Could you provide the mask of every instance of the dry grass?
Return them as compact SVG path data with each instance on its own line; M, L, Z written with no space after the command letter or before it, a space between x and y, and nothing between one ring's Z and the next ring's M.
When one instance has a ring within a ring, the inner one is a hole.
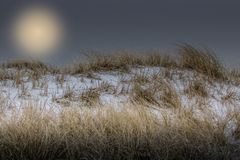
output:
M130 81L131 86L130 93L131 98L132 102L139 104L146 104L159 105L158 99L156 95L158 92L157 88L156 88L152 85L151 84L151 77L147 70L140 70L133 75Z
M91 106L95 104L99 101L100 94L99 90L98 90L95 88L90 88L88 89L82 93L81 93L80 97L80 101L84 102L87 106Z
M214 54L213 54L207 50L202 50L195 48L192 45L186 44L179 46L180 62L180 67L187 69L193 70L206 75L207 76L211 78L218 79L225 79L225 73L224 69L222 65L218 60Z
M112 93L116 92L114 87L109 84L106 82L100 82L102 83L98 83L96 87L87 88L86 90L81 93L79 97L80 101L82 101L85 105L89 106L92 106L98 103L99 101L99 100L101 93Z
M32 70L34 74L43 74L47 72L54 73L58 73L62 72L62 74L70 73L73 74L86 74L94 72L103 71L113 71L128 72L131 68L136 67L143 66L172 68L193 70L199 73L203 74L212 79L219 80L228 80L229 76L234 77L239 79L239 74L235 71L230 72L225 68L213 53L208 50L204 50L196 48L193 46L188 44L179 45L178 55L179 53L179 60L169 55L162 54L160 51L153 51L145 52L145 54L138 53L127 51L120 51L112 52L111 54L107 53L91 52L86 52L87 58L85 62L78 62L65 68L61 70L55 67L50 67L42 63L43 62L20 60L12 61L2 64L2 68L7 68L28 69ZM0 73L0 79L4 78L4 73Z
M160 98L163 103L163 106L170 108L180 108L182 106L180 98L177 92L174 87L172 87L169 83L165 82L164 81L162 88L162 93Z
M187 87L184 92L191 98L196 97L194 96L204 97L204 98L208 97L208 92L206 88L204 83L200 80L193 80L189 82L187 83L189 83Z
M181 101L177 92L175 88L171 86L170 82L165 81L162 76L158 74L154 74L151 76L147 75L146 72L141 73L134 75L132 81L132 87L130 92L131 98L135 103L140 104L151 104L160 107L174 108L178 108L181 107Z
M58 85L59 84L62 88L63 86L63 84L65 80L65 74L58 74L58 76L57 74L55 79Z
M66 87L64 91L63 98L66 99L72 99L74 96L74 92L73 87L67 86Z
M148 71L144 70L140 70L139 72L133 74L132 79L131 77L131 82L136 83L143 85L149 83L151 81L149 75Z
M240 85L240 69L229 69L228 72L228 80L233 84L237 86Z
M88 56L87 62L83 63L77 63L70 67L66 69L66 72L74 74L94 72L103 71L115 71L128 72L130 68L142 66L159 67L171 68L186 69L195 71L204 75L211 79L218 80L227 80L228 75L233 75L233 73L228 73L227 69L225 68L213 53L208 50L202 50L194 47L194 46L187 44L179 45L178 55L179 54L178 60L169 55L165 55L158 51L153 51L145 52L145 54L136 53L127 51L122 51L114 52L111 54L92 53L88 53L87 58Z
M110 71L108 70L113 70L128 71L128 65L134 65L141 64L141 60L135 55L131 55L127 53L120 54L115 55L113 52L113 55L109 56L110 55L104 55L98 56L100 55L95 55L91 57L90 56L89 64L89 68L94 71L103 70L103 71L105 70Z
M155 89L149 87L145 88L139 84L137 83L135 83L132 87L130 94L131 92L131 97L134 103L141 104L145 104L147 103L155 105L159 105L159 103L156 97L156 90L153 90Z
M75 108L67 108L57 115L50 112L39 111L35 105L24 109L22 113L14 114L8 121L0 120L0 151L1 159L21 160L44 159L48 160L63 159L69 159L73 160L78 159L114 159L118 160L127 159L165 159L169 160L182 159L207 159L211 160L226 159L231 159L232 155L238 148L227 143L222 126L226 123L220 121L217 126L212 123L211 118L204 118L204 120L196 119L190 112L183 112L173 119L165 115L165 121L160 120L157 116L139 107L129 106L117 111L111 107L97 109L93 114L92 110L82 110Z
M0 79L1 81L4 80L8 79L8 75L4 69L0 68Z
M134 67L143 66L153 66L172 67L176 67L176 63L170 56L161 54L160 52L154 51L144 54L139 54L127 51L117 51L119 52L114 52L110 54L92 53L88 55L87 54L88 59L86 63L78 63L73 65L66 69L66 72L74 74L93 72L100 71L115 71L117 70L123 72L128 72L130 68Z
M12 80L16 80L16 78L20 78L18 76L20 75L18 75L20 72L20 70L16 70L16 72L15 73L11 73L7 71L7 70L3 68L3 70L1 67L0 72L0 80L3 81Z
M71 67L69 68L67 72L69 72L73 74L85 73L89 72L102 71L107 71L118 70L124 72L128 71L129 67L129 65L139 65L141 64L141 60L138 56L123 52L124 53L118 53L116 54L112 53L111 55L99 54L101 53L96 54L96 53L88 55L88 58L87 63L81 63L75 64Z
M145 53L144 60L143 59L143 64L147 66L155 66L159 67L158 66L170 68L174 68L177 67L177 62L169 55L162 54L160 51L153 51L149 53Z
M227 104L235 104L237 100L238 102L240 100L240 96L235 92L237 91L231 90L227 90L227 91L221 98L222 103Z
M25 60L13 60L2 64L2 67L5 68L11 68L24 69L37 70L41 69L44 70L48 70L49 67L43 63L39 61L35 61L33 60L29 61Z
M56 67L52 67L47 65L42 62L33 60L14 60L1 64L1 67L4 69L15 69L19 71L20 70L25 70L26 74L27 72L28 74L29 79L39 80L42 76L48 73L52 73L53 74L58 73L61 71ZM9 80L9 76L5 76L6 81L8 78ZM7 75L8 73L4 74Z

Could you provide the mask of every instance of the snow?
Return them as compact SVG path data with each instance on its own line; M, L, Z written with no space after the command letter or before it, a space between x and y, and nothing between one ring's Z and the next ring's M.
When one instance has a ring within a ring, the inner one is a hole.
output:
M17 86L13 80L4 81L0 81L0 89L1 93L7 100L10 104L14 104L16 106L21 107L22 102L29 101L29 100L34 101L43 102L50 106L53 105L60 107L57 103L53 101L53 98L60 98L64 96L62 95L68 91L66 90L72 90L75 95L79 95L90 88L95 88L100 87L101 83L105 83L113 87L117 90L117 93L109 93L101 92L100 99L101 104L112 103L114 104L123 103L129 99L127 94L123 95L119 93L124 88L127 92L131 87L131 83L128 83L134 75L139 74L150 76L156 74L164 75L165 70L164 68L156 67L147 67L143 68L133 68L130 73L107 72L103 72L93 73L93 77L89 77L85 75L64 75L64 80L61 85L60 82L57 82L56 77L62 75L54 75L48 74L40 78L35 87L33 87L33 81L26 78L25 76L23 79L24 83ZM225 95L230 92L234 92L237 97L240 97L240 87L228 84L218 83L217 82L213 85L209 84L208 82L204 82L205 87L208 89L209 97L206 101L208 101L208 105L212 106L212 109L216 111L219 115L223 115L226 111L224 111L224 106L231 106L231 104L223 104L220 99ZM194 98L190 99L184 94L184 90L187 86L188 81L194 78L194 73L190 72L183 72L175 70L170 71L174 73L172 79L166 81L177 91L181 99L183 106L187 106L190 104L195 102ZM234 105L239 105L240 99L236 99L234 102ZM14 72L14 69L9 69L8 72ZM181 77L177 75L179 72L182 73Z

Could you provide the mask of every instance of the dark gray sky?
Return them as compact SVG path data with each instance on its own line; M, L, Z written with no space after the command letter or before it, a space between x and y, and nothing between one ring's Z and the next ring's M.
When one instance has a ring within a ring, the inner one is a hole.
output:
M181 42L185 42L200 46L211 48L228 65L239 66L240 52L240 0L159 0L69 0L1 0L0 5L0 50L2 57L13 54L11 49L11 45L7 40L7 33L8 25L11 20L22 7L35 4L45 5L55 10L62 18L66 25L68 35L66 42L61 51L66 57L71 57L81 49L113 50L120 49L142 50L155 49L170 50L175 48L175 44Z

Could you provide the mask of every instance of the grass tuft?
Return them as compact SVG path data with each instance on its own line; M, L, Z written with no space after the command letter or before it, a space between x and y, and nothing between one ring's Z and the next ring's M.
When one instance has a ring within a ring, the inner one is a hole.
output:
M202 50L195 48L191 45L187 44L184 44L179 46L180 62L180 67L187 69L194 70L198 72L208 76L211 78L221 80L225 79L225 74L224 68L220 62L218 60L215 55L210 52L207 50Z
M208 93L206 88L204 84L205 83L203 83L199 80L192 80L194 81L190 81L187 87L184 92L190 97L193 98L191 97L197 96L204 97L208 97Z

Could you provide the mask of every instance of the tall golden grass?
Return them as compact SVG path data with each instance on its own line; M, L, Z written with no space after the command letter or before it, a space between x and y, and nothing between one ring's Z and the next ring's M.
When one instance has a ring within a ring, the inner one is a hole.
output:
M223 159L231 159L234 154L240 147L229 144L224 134L224 127L227 121L219 121L216 125L209 115L203 118L197 118L190 112L185 110L178 113L174 118L167 114L157 115L145 109L141 106L136 106L126 105L121 109L114 109L114 106L99 108L94 110L90 109L70 108L66 108L56 115L54 112L39 110L38 106L28 105L22 112L12 113L11 117L6 119L2 118L0 122L0 155L1 159L18 160L47 159L51 160L60 159L121 159L165 159L169 160L182 159L210 159L214 160Z

